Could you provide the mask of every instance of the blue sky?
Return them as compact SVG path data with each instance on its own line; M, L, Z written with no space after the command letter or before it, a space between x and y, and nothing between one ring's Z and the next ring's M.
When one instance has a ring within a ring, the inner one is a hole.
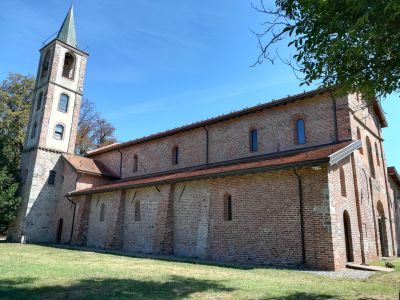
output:
M84 88L84 95L95 102L99 111L116 127L116 134L119 141L125 141L268 101L304 91L290 68L279 61L274 65L267 63L253 68L249 67L255 60L258 54L256 39L249 29L260 30L264 16L254 11L247 0L236 1L228 0L210 1L176 0L172 1L124 0L115 1L103 0L74 0L75 19L79 47L90 53ZM0 80L4 79L9 71L35 75L39 57L39 49L47 38L58 31L72 1L50 0L14 0L0 2L0 37L1 41ZM400 170L400 158L399 154L400 110L399 95L392 95L383 101L383 107L390 126L383 130L388 165L394 165ZM292 51L281 44L278 51L286 58Z

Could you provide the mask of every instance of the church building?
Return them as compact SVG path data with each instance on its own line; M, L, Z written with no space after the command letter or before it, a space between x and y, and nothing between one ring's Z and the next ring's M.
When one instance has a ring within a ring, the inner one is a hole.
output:
M58 243L138 253L194 258L214 261L338 270L346 267L347 262L366 263L384 256L394 256L397 252L397 234L394 222L397 196L394 186L400 182L396 171L388 172L383 147L382 128L389 126L379 102L367 104L361 94L336 95L334 89L319 89L284 98L130 141L110 145L90 152L83 157L74 154L77 126L88 54L78 48L73 12L71 8L56 38L40 49L40 59L26 139L20 165L21 170L23 206L9 233L9 240L28 243Z

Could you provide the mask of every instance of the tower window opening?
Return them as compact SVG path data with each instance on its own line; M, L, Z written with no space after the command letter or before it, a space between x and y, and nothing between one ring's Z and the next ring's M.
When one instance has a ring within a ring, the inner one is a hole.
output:
M60 124L58 124L55 126L54 137L54 138L58 140L62 140L64 135L64 126Z
M44 78L48 73L50 62L50 50L48 50L45 55L42 63L41 72L40 78Z
M58 106L58 110L65 113L68 111L69 100L69 96L65 94L61 94Z
M64 62L62 76L67 78L72 79L74 78L75 63L75 59L74 56L70 53L66 53L64 58Z

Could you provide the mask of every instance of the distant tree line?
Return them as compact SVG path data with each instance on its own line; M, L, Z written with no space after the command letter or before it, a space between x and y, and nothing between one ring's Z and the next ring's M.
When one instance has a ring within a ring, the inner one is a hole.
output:
M17 211L21 204L21 199L19 195L20 180L19 163L27 129L30 109L33 99L35 81L33 77L14 73L10 73L7 78L0 83L0 234L5 234L8 227L15 218ZM114 134L115 128L105 119L100 114L97 110L93 102L85 97L82 102L80 117L78 123L78 130L75 153L79 155L82 155L91 150L116 142Z

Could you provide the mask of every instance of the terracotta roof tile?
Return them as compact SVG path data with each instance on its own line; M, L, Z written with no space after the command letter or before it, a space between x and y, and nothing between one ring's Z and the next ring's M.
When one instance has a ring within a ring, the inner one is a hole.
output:
M83 173L99 176L104 176L114 178L119 178L119 176L109 169L102 163L99 161L92 159L74 155L66 154L62 154L63 158L77 171Z
M306 163L325 163L329 162L329 156L349 145L351 141L333 144L308 149L300 149L296 152L291 152L281 155L277 154L265 155L263 159L259 157L253 158L248 158L246 163L242 160L236 163L228 164L208 165L186 169L182 171L177 170L175 173L161 174L138 178L133 178L129 180L123 180L100 186L93 187L89 189L70 192L69 195L74 196L99 192L113 191L114 190L135 188L145 186L191 180L224 176L247 173L260 171L264 171L298 165ZM254 161L248 161L252 159Z

